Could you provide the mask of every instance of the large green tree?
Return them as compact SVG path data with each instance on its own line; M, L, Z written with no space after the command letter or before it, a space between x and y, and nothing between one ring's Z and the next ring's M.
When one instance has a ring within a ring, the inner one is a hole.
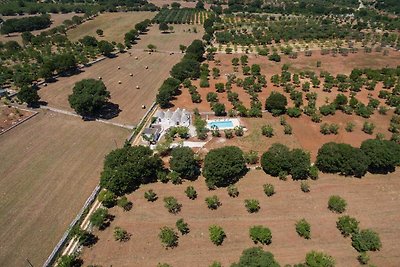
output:
M274 259L274 255L272 253L262 250L262 248L258 247L252 247L254 248L245 249L242 253L242 254L238 263L235 263L230 266L232 267L280 267L279 263Z
M400 164L400 144L386 140L370 139L364 141L361 145L361 149L369 159L370 161L368 170L372 173L386 173L394 171L396 166Z
M142 184L153 182L157 180L157 172L162 170L163 166L162 161L158 155L153 155L153 152L150 148L142 146L126 146L122 148L114 150L107 155L105 159L103 172L101 173L100 184L101 186L118 195L122 195L138 188Z
M103 82L101 80L89 79L85 79L76 83L73 89L73 92L68 98L70 105L79 115L86 116L92 116L96 114L108 101L110 97L110 94Z
M38 94L36 89L35 89L31 86L24 85L20 90L17 95L18 99L23 102L27 103L28 107L31 107L37 105L40 99L40 97Z
M275 115L279 115L285 113L286 109L287 102L287 98L282 94L278 92L271 92L270 96L267 98L265 103L265 107L267 110Z
M216 186L218 187L227 186L237 181L240 177L244 175L247 169L246 166L243 152L240 148L233 146L228 146L220 148L214 149L209 151L205 158L203 172L207 184L210 188Z
M182 178L193 179L197 178L200 173L200 168L198 162L195 158L195 155L192 149L188 147L178 147L173 149L171 153L170 166L171 170L175 171L175 172L179 173Z

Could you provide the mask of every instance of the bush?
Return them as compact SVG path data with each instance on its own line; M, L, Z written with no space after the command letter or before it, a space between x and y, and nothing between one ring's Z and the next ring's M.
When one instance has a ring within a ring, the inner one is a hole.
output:
M182 206L174 197L170 196L171 197L165 197L164 200L164 205L170 213L175 214L179 212L180 212Z
M181 218L176 221L176 226L179 232L181 232L182 235L188 234L190 231L188 224Z
M243 153L241 149L237 147L231 146L226 146L226 147L215 149L210 150L206 156L204 162L203 174L206 180L207 186L210 188L217 186L219 187L223 186L227 186L235 182L244 175L247 169Z
M311 227L309 223L304 219L301 219L301 220L297 222L295 226L296 228L296 232L302 237L306 239L310 239L311 237L310 233L311 229Z
M221 263L219 262L215 261L208 267L222 267Z
M343 175L353 175L357 177L362 177L366 172L368 170L369 160L368 158L361 149L353 147L347 144L337 143L331 142L325 144L319 149L316 162L316 166L323 172L328 173L339 173Z
M214 210L215 210L222 205L219 200L219 199L215 194L214 196L208 197L205 199L205 201L209 209Z
M314 180L317 180L319 176L319 172L318 168L314 165L310 167L309 174L310 178Z
M302 181L300 185L301 190L306 193L309 192L310 192L310 187L308 183L309 182L303 181Z
M272 91L270 95L266 100L265 107L269 112L273 113L273 115L280 115L286 112L287 99L283 94L276 92Z
M359 229L358 224L359 226L359 222L354 218L347 215L346 215L338 218L338 221L336 223L337 228L345 238L356 233L358 233Z
M374 251L379 250L382 246L379 236L377 233L369 229L364 229L366 230L361 230L361 231L352 235L352 245L357 251L361 252L370 251Z
M255 244L256 244L260 243L264 245L268 245L271 244L272 240L272 234L269 228L268 228L261 226L254 226L250 228L249 233L250 237Z
M132 202L128 200L126 196L124 196L119 199L118 198L117 205L120 207L125 211L128 211L132 209L133 204Z
M258 162L259 156L258 158L258 153L255 151L251 150L251 151L244 154L245 162L248 164L256 164Z
M372 173L383 173L394 172L395 168L400 162L400 145L394 142L385 140L370 139L362 142L361 149L365 154L368 158L370 162L369 163L368 170Z
M130 237L127 231L119 227L115 227L114 229L114 233L113 234L116 241L125 242L129 240L130 238Z
M258 212L260 208L259 201L255 199L247 199L245 200L245 204L246 210L250 213L254 213Z
M222 227L215 225L213 225L209 227L209 233L210 239L216 246L222 245L223 242L226 237L226 235Z
M301 116L302 112L302 110L300 108L296 107L291 107L287 109L287 114L290 118L291 117L297 118Z
M176 185L181 184L182 184L182 179L179 173L178 173L174 171L170 171L167 175L167 179L172 182L172 184Z
M263 135L269 137L273 137L274 135L274 131L271 125L270 124L262 126L261 130L262 134Z
M312 251L306 254L306 266L309 267L333 267L335 266L335 262L334 258L326 254L321 252Z
M103 208L98 208L90 217L90 221L92 225L101 229L106 227L106 222L109 217L109 215L107 209Z
M373 134L374 128L375 130L375 125L373 123L369 122L365 121L367 122L364 122L363 126L362 131L368 134Z
M258 266L279 267L280 265L276 262L272 253L263 251L261 247L252 247L254 248L245 249L242 253L242 254L238 263L235 263L230 266L232 267L243 267Z
M355 124L352 122L347 122L346 127L345 125L345 130L348 132L353 132L355 127Z
M328 208L332 211L338 213L342 213L345 211L347 204L345 200L339 196L335 195L334 195L330 197L328 203Z
M113 207L116 205L117 201L117 197L113 192L106 190L101 190L98 196L98 200L101 202L104 207L109 208Z
M197 178L200 173L200 167L196 159L195 160L195 155L192 149L188 147L177 147L172 149L170 162L170 169L178 173L180 177L192 180Z
M79 229L77 235L78 241L81 246L91 247L93 245L98 241L98 238L93 234L85 230Z
M291 125L287 124L285 124L284 127L284 134L289 135L293 134L292 133L292 129Z
M148 200L149 202L153 202L157 200L158 198L157 194L151 189L147 191L144 194L144 198Z
M232 185L231 185L227 187L227 191L229 196L233 198L238 197L239 193L239 192L236 186Z
M185 191L185 193L189 199L193 200L197 198L197 192L194 188L193 186L188 186Z
M275 190L273 185L271 184L264 184L263 187L264 193L269 197L273 195L274 193L275 195Z
M370 259L369 255L365 252L361 252L357 258L361 265L364 265L368 264L368 263Z
M207 102L212 102L210 103L218 102L218 96L217 94L213 92L209 92L206 97Z
M166 249L175 247L178 245L178 241L179 237L177 233L171 228L169 227L164 227L160 229L159 238L160 239L162 244L164 245Z

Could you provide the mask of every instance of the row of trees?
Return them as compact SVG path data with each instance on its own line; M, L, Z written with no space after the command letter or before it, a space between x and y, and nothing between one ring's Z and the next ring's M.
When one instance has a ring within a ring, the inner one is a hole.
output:
M9 19L3 22L0 29L1 34L7 34L17 32L22 32L45 29L51 25L50 15L43 15L41 16L35 16L31 17L17 18Z

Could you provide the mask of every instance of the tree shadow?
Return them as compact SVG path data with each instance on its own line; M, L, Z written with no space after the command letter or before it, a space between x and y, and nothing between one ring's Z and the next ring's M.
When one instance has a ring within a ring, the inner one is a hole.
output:
M64 71L59 74L61 77L70 77L74 75L77 75L85 71L81 70L83 69L78 68L74 68L66 71Z
M109 120L110 119L117 117L122 110L119 107L119 105L111 102L107 102L96 114L98 118Z

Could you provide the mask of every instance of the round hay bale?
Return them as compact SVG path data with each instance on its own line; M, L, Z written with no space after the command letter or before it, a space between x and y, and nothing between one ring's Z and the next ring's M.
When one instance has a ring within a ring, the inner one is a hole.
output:
M119 81L118 80L118 84L121 84L123 82Z
M137 85L136 88L137 89L141 88Z
M135 59L138 60L138 57L136 55Z
M132 73L129 74L132 78L133 74Z
M44 83L45 88L47 85L47 83Z
M148 52L149 55L151 55L151 52Z
M145 69L148 69L148 66L145 66Z
M120 66L116 67L119 69L117 70L120 70Z
M100 80L102 80L102 77L100 76L97 78Z
M144 105L141 106L143 110L144 109L147 107Z

